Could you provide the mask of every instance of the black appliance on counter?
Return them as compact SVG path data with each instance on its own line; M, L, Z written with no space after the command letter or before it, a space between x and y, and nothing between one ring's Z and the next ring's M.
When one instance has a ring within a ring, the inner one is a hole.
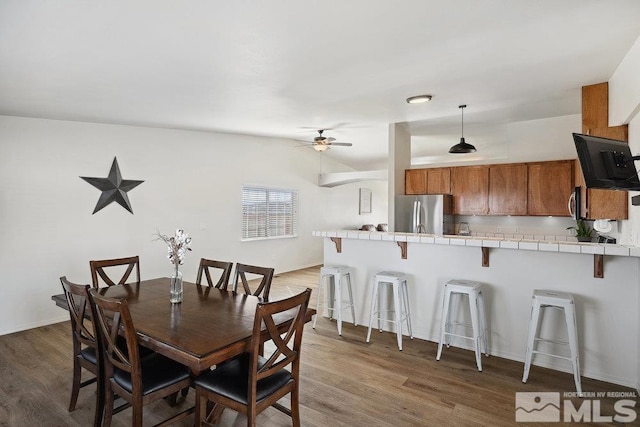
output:
M600 243L616 244L616 238L615 238L608 236L602 235L598 235L597 238L598 239L597 242Z

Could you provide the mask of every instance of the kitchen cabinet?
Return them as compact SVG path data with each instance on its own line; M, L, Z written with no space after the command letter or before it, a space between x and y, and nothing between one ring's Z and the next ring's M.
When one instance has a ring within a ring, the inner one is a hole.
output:
M456 167L451 169L452 185L452 191L454 202L454 214L465 215L487 215L489 212L489 167L485 166L467 166L463 167Z
M624 141L628 141L628 125L608 127L608 82L595 85L586 86L582 87L582 133L602 137ZM581 216L588 219L628 219L628 195L626 191L595 189L587 189L578 161L576 164L576 171L575 175L576 185L581 187Z
M568 200L574 189L574 160L566 160L562 161L556 161L532 163L528 163L528 183L527 214L531 216L569 216L568 205Z
M451 194L451 172L450 168L433 168L431 169L426 169L427 177L427 189L426 194Z
M608 128L608 82L596 84L582 87L582 134L590 134L592 129Z
M405 171L405 195L411 195L438 194L451 194L451 185L450 168L430 168L428 169L409 169Z
M527 215L527 194L528 168L526 164L501 164L489 166L489 214L494 215Z
M427 176L426 169L407 169L405 172L405 194L410 195L427 194Z

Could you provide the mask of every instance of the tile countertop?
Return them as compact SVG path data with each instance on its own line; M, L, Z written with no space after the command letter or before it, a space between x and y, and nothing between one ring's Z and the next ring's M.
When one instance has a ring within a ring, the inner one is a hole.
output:
M614 244L567 241L544 240L509 238L449 235L439 236L440 235L367 231L351 230L332 230L328 231L313 231L312 235L316 237L336 237L350 239L404 242L415 243L447 245L481 247L539 251L624 256L640 257L640 247Z

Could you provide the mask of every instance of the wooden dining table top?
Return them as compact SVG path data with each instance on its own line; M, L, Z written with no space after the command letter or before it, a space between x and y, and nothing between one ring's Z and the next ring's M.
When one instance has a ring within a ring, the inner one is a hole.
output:
M177 304L170 304L169 299L170 278L158 278L143 281L138 284L112 286L99 289L100 294L117 299L123 298L127 301L140 344L181 363L187 366L196 374L246 351L251 340L256 307L261 301L259 297L184 282L183 301ZM274 317L279 327L284 331L289 325L294 313L286 312ZM66 309L66 302L62 294L51 297L58 305ZM316 310L308 308L305 321L310 321Z

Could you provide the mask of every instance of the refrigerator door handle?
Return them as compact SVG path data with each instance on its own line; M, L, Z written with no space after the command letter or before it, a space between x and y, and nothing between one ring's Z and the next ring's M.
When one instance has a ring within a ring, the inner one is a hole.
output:
M422 202L418 200L414 201L413 226L413 233L426 233L425 225L421 223L422 215Z

